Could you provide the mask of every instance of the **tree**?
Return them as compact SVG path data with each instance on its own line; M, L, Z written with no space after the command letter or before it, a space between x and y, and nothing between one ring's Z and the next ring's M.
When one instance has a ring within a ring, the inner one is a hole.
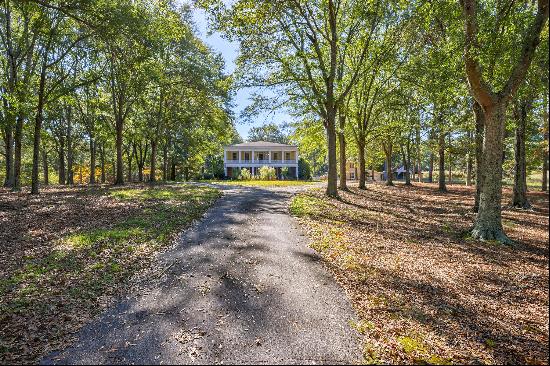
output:
M273 123L268 123L257 127L253 127L249 130L247 140L250 141L264 141L284 144L288 144L288 137L281 130L277 124Z
M464 56L466 73L471 93L482 108L485 124L482 164L481 187L479 209L472 233L473 238L484 240L495 240L506 243L512 242L503 232L501 213L502 179L502 164L505 111L509 101L513 97L524 80L540 40L540 36L548 18L548 0L538 0L536 14L525 31L519 56L501 89L496 91L493 85L487 82L480 62L481 54L491 48L493 44L482 44L479 38L478 21L478 3L473 0L460 0L464 16L465 32L465 49ZM507 9L499 9L497 11L497 21L502 21L507 14Z

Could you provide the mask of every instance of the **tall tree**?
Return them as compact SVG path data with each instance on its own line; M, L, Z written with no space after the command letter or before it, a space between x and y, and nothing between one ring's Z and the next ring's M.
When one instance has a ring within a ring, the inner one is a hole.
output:
M538 0L537 4L536 15L529 20L529 27L525 29L520 53L515 64L505 80L503 87L498 90L487 81L483 71L481 59L494 45L482 43L479 36L478 12L480 7L475 0L460 0L465 22L465 48L464 57L466 73L472 95L480 105L484 114L485 126L483 148L481 187L479 208L472 234L474 238L482 240L495 240L505 243L512 242L503 231L501 212L502 180L502 165L505 111L509 101L514 95L524 80L540 40L540 35L548 19L548 0ZM510 10L504 6L496 9L497 21L503 21ZM527 12L534 12L529 5Z

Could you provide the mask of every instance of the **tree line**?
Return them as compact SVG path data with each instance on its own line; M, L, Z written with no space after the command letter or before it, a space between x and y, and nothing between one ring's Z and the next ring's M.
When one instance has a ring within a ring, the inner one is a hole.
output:
M0 161L4 186L19 191L24 184L31 184L33 194L38 193L40 184L49 184L51 172L55 172L59 184L110 182L171 180L204 172L205 167L211 171L220 170L220 146L237 138L230 109L232 78L224 73L224 61L198 38L193 24L191 7L166 0L85 0L54 1L44 0L2 0L0 7L0 123L2 138Z
M396 159L405 167L406 183L411 185L411 176L420 177L428 164L428 180L432 181L436 171L440 190L446 191L446 169L452 170L453 158L465 165L467 183L477 186L475 210L477 215L472 235L476 239L510 242L503 231L501 219L502 180L504 172L510 170L514 178L514 206L529 207L526 195L527 166L543 166L543 186L545 190L548 163L548 1L516 2L512 0L409 1L319 0L237 1L229 5L219 0L204 0L199 3L209 11L212 24L229 39L241 43L235 82L241 87L270 88L278 91L271 99L260 93L256 94L250 110L269 110L283 105L304 121L295 124L295 136L321 161L327 153L328 176L327 195L336 197L339 189L346 189L346 160L352 155L359 164L359 187L365 189L367 167L382 160L390 173ZM511 169L505 164L509 155L514 157ZM392 184L392 174L387 174L387 184Z

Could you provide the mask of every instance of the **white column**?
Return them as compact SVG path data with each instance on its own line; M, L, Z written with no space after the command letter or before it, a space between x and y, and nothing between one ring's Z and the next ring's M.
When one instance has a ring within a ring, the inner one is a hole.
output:
M254 154L254 150L251 150L251 161L253 165L255 160Z
M268 153L268 161L271 165L271 150L269 150Z
M224 163L224 176L227 177L227 168Z

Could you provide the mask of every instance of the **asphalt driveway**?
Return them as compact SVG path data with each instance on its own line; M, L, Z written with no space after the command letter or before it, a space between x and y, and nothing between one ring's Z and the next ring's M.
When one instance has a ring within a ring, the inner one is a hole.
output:
M208 212L204 219L185 233L173 248L161 255L158 262L162 275L148 282L146 287L104 312L99 319L82 329L75 344L64 351L53 353L43 360L42 364L186 364L190 363L203 364L267 364L280 363L313 364L356 363L361 360L360 338L350 326L354 313L343 292L320 262L314 251L308 248L308 241L288 212L288 203L293 193L303 187L271 188L224 187L224 195Z

